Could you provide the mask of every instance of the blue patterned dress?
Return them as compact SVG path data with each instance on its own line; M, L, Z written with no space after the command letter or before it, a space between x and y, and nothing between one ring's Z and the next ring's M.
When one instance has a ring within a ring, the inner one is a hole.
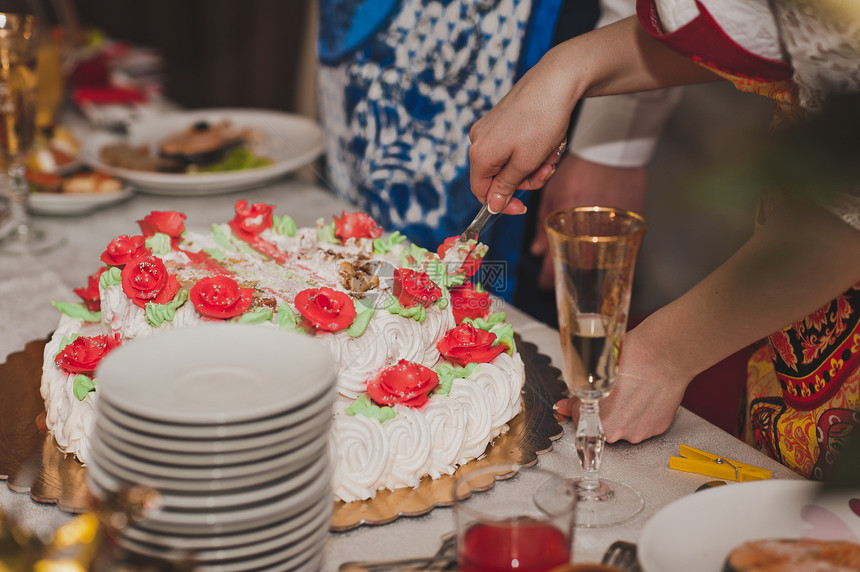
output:
M327 184L343 197L359 206L388 230L399 230L420 246L434 250L447 237L461 233L480 207L469 186L468 133L473 123L489 111L517 80L551 45L561 0L320 0L320 23L318 47L321 65L319 75L320 112L327 137ZM491 247L478 278L486 288L507 299L511 299L522 240L524 217L495 217L479 238Z

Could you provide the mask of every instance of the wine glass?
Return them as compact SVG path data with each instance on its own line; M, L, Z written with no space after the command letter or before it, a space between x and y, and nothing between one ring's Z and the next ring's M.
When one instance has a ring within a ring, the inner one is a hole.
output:
M553 261L557 310L563 358L563 377L568 388L580 401L580 417L576 432L576 445L581 464L581 477L575 481L578 498L577 527L605 527L627 522L642 510L644 502L638 491L626 484L600 479L599 472L605 438L599 415L599 400L609 394L615 382L627 323L634 268L647 224L641 215L620 209L601 207L582 207L554 212L545 221Z
M16 2L3 0L0 4L0 157L7 170L2 184L9 203L11 232L0 241L0 254L31 254L45 251L59 245L58 239L33 226L29 221L28 208L29 187L25 175L26 171L23 161L34 144L36 127L37 89L37 57L39 45L39 8L37 3L23 0Z
M576 507L576 493L570 481L549 471L512 465L492 465L470 471L456 479L453 486L454 512L458 550L458 564L460 572L547 572L570 562L574 531L574 518ZM533 496L520 494L522 490L535 490L539 492Z

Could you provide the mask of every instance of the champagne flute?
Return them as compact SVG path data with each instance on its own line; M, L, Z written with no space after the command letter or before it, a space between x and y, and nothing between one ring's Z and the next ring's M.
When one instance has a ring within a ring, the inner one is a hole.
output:
M577 527L605 527L627 522L642 510L644 502L638 491L626 484L600 479L599 473L605 437L599 415L599 400L609 394L616 380L628 315L634 268L647 224L641 215L620 209L600 207L582 207L554 212L545 221L554 266L556 299L563 359L563 377L568 388L580 401L580 417L576 432L576 446L581 465L581 477L575 481L578 498Z
M28 213L29 188L25 175L26 171L23 161L35 141L37 93L37 57L39 41L38 5L30 2L5 2L0 2L0 156L6 167L6 176L3 185L9 201L12 228L10 234L0 241L0 254L32 254L48 250L59 244L59 240L31 225Z

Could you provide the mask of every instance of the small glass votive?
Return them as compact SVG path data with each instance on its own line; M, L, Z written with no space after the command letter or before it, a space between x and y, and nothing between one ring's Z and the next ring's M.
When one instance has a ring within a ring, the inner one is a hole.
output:
M547 470L509 465L496 465L472 471L454 481L454 512L457 537L459 571L464 572L546 572L570 562L575 520L576 496L575 486L568 480Z

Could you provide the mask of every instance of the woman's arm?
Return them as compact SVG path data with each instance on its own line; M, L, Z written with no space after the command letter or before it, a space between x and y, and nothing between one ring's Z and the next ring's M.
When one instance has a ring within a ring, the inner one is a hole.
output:
M475 123L470 133L472 144L470 151L472 193L482 202L490 201L491 211L501 212L511 199L512 192L519 188L532 189L541 187L552 171L540 168L543 163L550 162L565 137L572 109L580 98L633 92L715 80L717 76L666 47L643 31L635 17L631 17L560 44L548 52L485 117ZM505 212L512 214L522 213L521 201L515 200Z
M627 440L637 442L667 430L688 385L694 376L738 350L813 313L860 280L860 232L819 206L806 202L787 202L779 207L737 253L683 296L654 313L626 336L618 382L612 394L600 404L607 441ZM562 413L570 414L570 402L561 406Z

